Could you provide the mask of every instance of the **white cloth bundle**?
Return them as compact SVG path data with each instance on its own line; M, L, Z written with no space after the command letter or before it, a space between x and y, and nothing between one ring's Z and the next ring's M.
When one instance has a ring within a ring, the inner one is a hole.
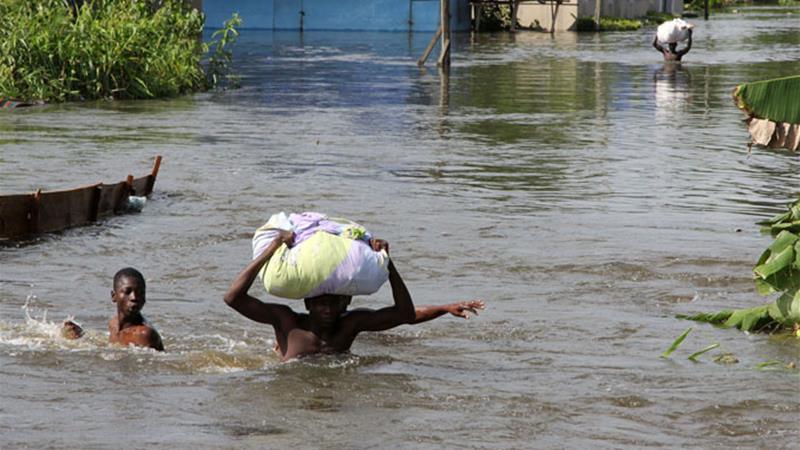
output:
M657 37L659 42L667 44L672 43L677 43L688 39L689 35L689 30L695 26L681 19L676 18L670 21L665 22L660 25L657 30Z
M290 248L285 245L280 246L258 275L268 293L280 297L294 299L312 297L323 294L354 295L367 295L378 291L388 278L389 255L383 250L375 252L368 243L372 236L362 226L349 220L329 218L322 214L310 212L287 215L282 212L272 216L265 225L256 230L252 241L254 258L261 254L277 235L279 230L293 231L295 235L294 245Z

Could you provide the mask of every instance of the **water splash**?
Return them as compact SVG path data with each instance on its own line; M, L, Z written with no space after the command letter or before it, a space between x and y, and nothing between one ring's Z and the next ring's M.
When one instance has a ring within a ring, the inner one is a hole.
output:
M23 312L23 321L18 323L0 320L0 348L8 346L17 351L23 349L35 351L39 350L62 349L73 350L95 347L93 336L86 336L79 340L71 340L64 337L62 333L63 321L52 321L48 319L48 309L39 309L35 305L39 298L34 294L29 294L21 308ZM76 323L74 316L70 315L64 320L70 320Z

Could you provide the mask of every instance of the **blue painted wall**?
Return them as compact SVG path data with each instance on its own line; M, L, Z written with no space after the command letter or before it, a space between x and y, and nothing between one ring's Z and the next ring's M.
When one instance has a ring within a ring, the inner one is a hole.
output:
M306 30L412 31L436 31L439 21L439 0L236 0L203 0L203 6L206 17L207 28L214 29L222 26L223 22L229 18L233 12L238 12L243 20L242 28L258 29L297 30L302 27ZM451 28L455 31L469 30L470 22L469 0L451 0Z

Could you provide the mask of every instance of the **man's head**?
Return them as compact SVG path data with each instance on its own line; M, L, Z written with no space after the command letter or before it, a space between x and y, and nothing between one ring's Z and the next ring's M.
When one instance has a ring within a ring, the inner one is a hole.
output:
M116 303L118 313L123 316L130 316L140 313L145 303L145 281L143 276L138 270L129 267L120 270L115 274L111 294L112 302Z
M346 310L351 301L352 297L343 295L324 294L319 296L304 299L306 308L314 320L318 320L324 324L330 324L335 323L338 319Z

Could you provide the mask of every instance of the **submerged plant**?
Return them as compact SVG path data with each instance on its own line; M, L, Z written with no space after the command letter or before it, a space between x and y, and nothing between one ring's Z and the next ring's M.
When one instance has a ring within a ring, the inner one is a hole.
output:
M763 227L762 231L771 232L775 237L774 241L762 254L753 270L757 292L763 296L779 293L780 297L773 302L745 309L726 310L711 314L707 313L677 317L698 321L706 322L726 327L735 327L745 331L797 330L800 323L800 234L800 200L788 206L788 211L760 223Z
M666 349L662 355L661 354L662 358L667 358L681 345L688 335L692 330L692 326L684 331L681 335L676 338L667 350Z

